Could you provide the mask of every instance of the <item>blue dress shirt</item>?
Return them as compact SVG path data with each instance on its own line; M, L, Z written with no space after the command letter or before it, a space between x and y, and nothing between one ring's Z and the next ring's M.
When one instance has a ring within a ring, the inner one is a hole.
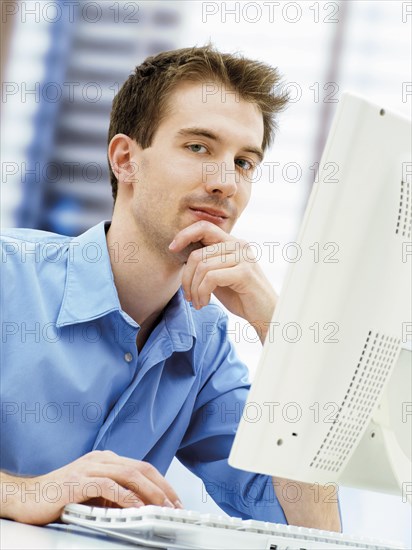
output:
M56 469L93 450L111 450L120 455L151 462L164 476L174 456L203 480L206 489L219 506L230 515L286 523L284 513L277 499L269 476L253 474L230 467L227 460L249 388L247 369L237 356L227 336L227 317L218 305L212 303L198 311L185 302L181 288L172 299L140 352L135 343L140 326L122 310L114 282L105 235L108 225L103 222L75 238L29 229L11 229L2 235L1 311L2 315L1 380L1 429L0 468L16 475L40 475Z

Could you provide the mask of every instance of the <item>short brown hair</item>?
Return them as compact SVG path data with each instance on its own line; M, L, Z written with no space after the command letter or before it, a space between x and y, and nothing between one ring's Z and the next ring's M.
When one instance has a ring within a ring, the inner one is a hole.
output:
M277 69L259 61L247 59L238 54L220 53L210 43L202 47L193 47L163 52L147 58L127 79L113 101L108 138L109 144L114 135L122 133L132 138L144 149L150 146L160 123L167 113L167 101L176 86L184 81L209 82L218 83L238 93L242 99L256 104L262 113L264 125L264 135L262 145L263 152L272 143L277 126L275 115L285 107L287 102L287 94L278 90L280 83L280 76ZM117 179L109 164L113 199L117 197Z

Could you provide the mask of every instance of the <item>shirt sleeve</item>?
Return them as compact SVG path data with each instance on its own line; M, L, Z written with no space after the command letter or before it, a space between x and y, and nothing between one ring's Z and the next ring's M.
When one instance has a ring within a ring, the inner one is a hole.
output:
M203 382L197 397L191 420L176 456L188 469L203 480L206 490L213 499L227 514L245 519L254 519L279 523L287 523L284 513L276 497L271 476L256 474L231 467L227 460L242 413L250 386L247 367L239 360L233 345L227 337L227 317L222 311L212 336L206 344L202 359Z

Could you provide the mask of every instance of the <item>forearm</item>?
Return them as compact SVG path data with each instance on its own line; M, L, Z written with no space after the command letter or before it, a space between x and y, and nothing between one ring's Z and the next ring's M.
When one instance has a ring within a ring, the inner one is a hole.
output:
M21 486L22 478L10 475L4 472L0 472L0 517L7 519L15 519L16 510L19 502L19 496L21 492Z
M338 505L337 490L335 496L331 496L330 485L325 486L314 484L309 484L286 479L273 477L273 482L276 495L289 524L299 526L340 532L341 528L340 517Z

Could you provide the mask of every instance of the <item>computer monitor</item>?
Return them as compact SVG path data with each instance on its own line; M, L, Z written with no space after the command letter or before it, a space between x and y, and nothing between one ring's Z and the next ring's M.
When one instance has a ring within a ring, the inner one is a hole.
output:
M400 493L407 499L412 493L411 436L412 432L411 353L406 343L412 336L411 308L411 267L412 263L411 218L412 135L411 124L406 118L352 94L344 93L335 115L297 241L297 261L290 265L266 339L261 357L229 458L229 463L236 468L312 483L335 483L385 492Z

